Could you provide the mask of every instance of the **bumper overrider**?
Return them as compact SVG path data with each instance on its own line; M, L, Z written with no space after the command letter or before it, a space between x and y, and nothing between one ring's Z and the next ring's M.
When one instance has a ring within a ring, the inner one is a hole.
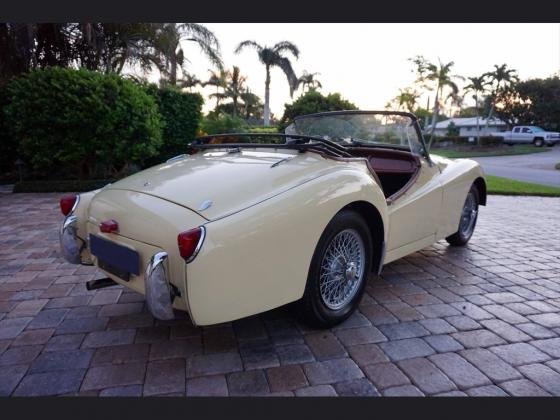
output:
M164 264L168 256L167 252L159 252L152 256L145 270L144 284L145 288L145 296L149 310L155 318L163 320L170 320L175 318L173 307L173 302L174 294L170 286ZM59 239L61 252L66 261L73 264L93 265L92 261L82 255L87 246L86 241L77 235L78 229L78 219L74 212L78 206L79 200L79 194L71 211L66 216L61 226L59 234Z

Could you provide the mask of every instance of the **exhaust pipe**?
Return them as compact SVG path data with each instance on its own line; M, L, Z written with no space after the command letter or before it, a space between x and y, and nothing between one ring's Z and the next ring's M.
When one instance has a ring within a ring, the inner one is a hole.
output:
M89 291L103 288L117 285L117 283L113 280L109 278L103 278L101 279L91 280L87 282L86 283L86 289Z

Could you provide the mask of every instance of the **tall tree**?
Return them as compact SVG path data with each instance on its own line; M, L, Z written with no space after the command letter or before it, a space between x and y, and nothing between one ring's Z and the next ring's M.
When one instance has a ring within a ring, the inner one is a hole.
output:
M211 73L209 79L202 84L203 87L209 86L213 86L216 88L216 92L209 95L212 98L216 98L216 110L220 104L220 101L226 98L225 93L219 91L225 89L226 83L226 72L222 69L217 72L213 70L207 70Z
M232 99L233 107L233 117L237 116L238 104L241 95L245 88L246 76L241 75L239 67L233 65L233 70L227 72L226 80L225 93L226 97Z
M202 81L194 75L189 73L186 73L181 80L179 80L177 84L180 88L184 88L189 90L191 93L193 88L197 86L203 86L203 81Z
M465 92L472 92L474 96L472 96L475 101L476 118L477 128L477 143L478 145L480 140L479 105L479 97L484 94L486 90L489 83L486 74L479 76L467 77L470 83L464 87Z
M490 72L484 74L489 80L491 88L490 95L492 99L489 113L486 122L486 131L488 128L490 118L491 119L495 109L496 102L494 98L503 90L509 87L513 84L519 81L516 70L507 68L507 64L500 65L494 65L495 69Z
M403 109L409 112L413 112L417 106L417 101L420 95L415 89L408 87L404 89L399 89L399 94L395 97L386 105L386 109L392 108L396 108L398 111Z
M291 53L297 59L299 56L299 50L296 45L288 41L281 41L271 47L258 45L255 41L247 40L240 43L235 50L236 55L246 48L253 48L257 52L259 60L265 67L266 74L265 85L264 120L264 125L268 126L270 122L270 71L272 67L279 67L285 74L289 84L290 90L290 96L292 96L294 91L297 87L297 78L291 64L290 59L283 55L285 53Z
M420 84L424 87L436 92L432 117L430 138L428 144L429 149L433 140L436 122L437 122L441 105L440 102L446 91L450 91L447 97L452 97L449 95L457 95L459 90L454 80L463 78L457 75L452 75L451 72L454 62L442 63L439 59L437 64L430 62L420 54L408 60L414 63L417 76L416 82Z
M261 99L256 95L249 90L249 88L244 88L246 90L241 93L240 97L243 103L244 114L244 118L248 119L251 117L258 118L262 118L263 109L263 105Z
M545 129L553 131L560 131L560 76L552 76L544 79L530 79L518 82L500 90L495 100L498 105L495 110L497 116L506 122L511 125L519 124L536 125L540 126Z
M322 88L322 84L315 77L321 73L314 72L316 73L309 73L304 70L303 74L299 77L297 82L298 86L302 86L303 93L310 89Z
M179 70L182 70L187 60L182 46L181 41L193 42L198 45L202 52L213 65L220 69L223 67L220 51L219 41L213 33L203 25L195 23L163 23L161 24L156 24L156 35L154 41L154 53L152 58L155 65L157 66L166 82L173 85L177 85Z

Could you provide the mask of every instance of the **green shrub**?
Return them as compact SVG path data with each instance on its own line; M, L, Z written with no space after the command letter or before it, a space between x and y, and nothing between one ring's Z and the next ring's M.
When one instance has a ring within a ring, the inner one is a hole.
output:
M488 147L495 146L499 146L504 145L503 140L501 137L489 136L481 136L479 140L479 145L482 146L490 146Z
M259 133L257 134L266 133L264 134L270 133L268 134L278 133L278 131L277 127L273 126L269 126L267 127L250 127L248 128L248 132L253 133Z
M279 132L283 132L285 128L293 122L294 118L303 115L321 112L345 110L354 110L358 109L354 104L342 98L339 93L331 93L326 96L315 90L311 90L302 95L291 104L286 104L285 107L284 113L279 123L278 130Z
M53 67L40 70L35 70L11 81L7 87L8 103L5 109L5 115L12 128L12 132L21 149L24 159L33 169L51 177L56 173L56 168L70 168L70 174L82 178L93 177L101 170L104 175L118 176L133 164L141 164L148 158L155 155L161 143L162 125L156 101L135 83L115 75L107 75L83 69L77 70Z
M433 148L442 147L447 147L466 146L470 144L475 144L473 143L469 143L469 137L451 136L439 136L434 138L432 145ZM429 138L429 134L426 139L426 142Z
M206 134L238 133L248 131L248 124L242 119L238 117L234 117L228 114L210 112L209 114L202 119L201 128L202 132Z
M459 131L459 129L453 121L451 121L448 126L447 129L446 135L449 136L459 136L460 129Z
M432 148L458 147L462 147L462 148L471 146L474 147L499 147L503 145L502 139L498 137L488 136L481 136L477 145L475 136L470 137L460 136L440 136L435 138L434 142L432 144ZM468 140L473 137L474 141L472 143Z
M11 134L10 127L7 117L4 112L4 110L8 102L7 93L4 88L0 87L0 176L4 179L4 175L13 173L15 169L14 163L18 156L17 143Z
M202 115L201 111L203 103L203 99L201 95L197 93L183 93L178 89L171 86L159 89L155 84L143 86L149 94L154 97L158 105L161 116L164 123L163 134L163 143L157 155L151 161L156 161L160 162L185 152L187 146L196 136Z

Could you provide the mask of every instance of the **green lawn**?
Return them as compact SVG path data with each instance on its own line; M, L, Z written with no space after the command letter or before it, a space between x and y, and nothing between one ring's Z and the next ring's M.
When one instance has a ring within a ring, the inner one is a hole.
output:
M488 194L511 195L521 195L544 196L560 197L560 188L556 187L542 185L519 181L490 175L486 175L487 188Z
M549 150L547 147L538 148L532 145L526 144L521 145L507 146L496 148L485 148L477 150L459 149L432 149L431 153L434 154L449 158L463 158L478 157L493 156L516 155L536 153L545 152Z

